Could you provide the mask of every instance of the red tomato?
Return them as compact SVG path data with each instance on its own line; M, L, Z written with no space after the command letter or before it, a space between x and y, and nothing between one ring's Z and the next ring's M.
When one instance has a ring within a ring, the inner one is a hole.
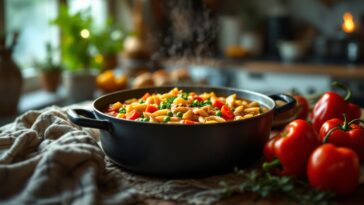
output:
M308 102L306 98L302 96L297 95L293 97L296 99L298 108L300 109L300 111L297 117L297 119L301 119L306 120L308 116L309 110L309 106Z
M272 138L265 144L263 152L264 152L264 159L269 162L275 160L273 159L277 156L275 156L275 149L274 151L275 142L280 138L279 134L278 136L276 136Z
M221 108L224 104L224 103L220 101L220 100L216 98L212 98L212 105L215 107Z
M335 118L343 119L343 115L345 112L349 121L355 119L360 118L361 114L361 111L359 106L350 102L352 94L349 88L335 81L332 86L336 86L346 91L346 95L344 98L341 96L333 92L326 92L318 101L315 105L312 112L312 122L315 129L319 132L322 125L324 123L328 120Z
M337 146L341 147L345 147L351 149L356 152L362 162L364 159L364 129L360 126L354 123L362 120L358 119L354 120L348 123L347 120L343 121L340 119L335 118L325 122L322 126L320 130L319 137L321 141L331 143Z
M353 151L347 148L338 148L331 144L324 144L316 149L311 155L308 162L307 171L307 175L309 182L312 187L324 190L332 191L340 195L346 195L354 192L358 185L359 184L360 168L359 160L357 154Z
M306 167L308 159L313 150L319 146L319 141L316 132L313 128L308 122L304 120L299 119L293 121L287 125L281 133L266 144L264 152L266 160L277 158L271 162L263 164L264 169L270 169L274 167L278 164L280 164L282 169L280 174L285 175L296 176L298 177L303 176L306 172Z
M228 120L232 120L234 119L234 115L233 113L227 105L223 105L221 108L222 117Z
M129 112L126 114L126 119L130 120L134 120L140 117L141 115L137 110L133 110Z
M145 110L145 112L149 112L152 113L158 110L158 108L152 105L150 105L148 104Z

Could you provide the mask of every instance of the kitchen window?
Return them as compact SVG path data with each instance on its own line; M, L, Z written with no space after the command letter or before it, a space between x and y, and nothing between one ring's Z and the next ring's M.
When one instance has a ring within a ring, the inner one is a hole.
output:
M34 61L43 61L46 57L46 43L50 42L53 48L59 48L59 29L55 26L50 25L50 21L57 17L60 2L66 2L70 8L70 12L76 12L80 10L89 9L92 17L94 17L96 25L102 25L106 18L107 14L106 10L107 6L107 0L34 0L30 1L20 0L5 0L1 12L5 14L5 31L8 36L8 43L10 43L12 34L14 32L19 32L19 36L17 45L13 54L13 58L22 71L25 79L24 92L25 92L39 88L36 76L36 70L34 67ZM53 58L57 61L61 60L59 53L55 52Z

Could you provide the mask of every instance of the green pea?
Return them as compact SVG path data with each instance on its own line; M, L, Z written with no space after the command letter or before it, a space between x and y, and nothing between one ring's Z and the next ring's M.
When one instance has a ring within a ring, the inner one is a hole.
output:
M217 110L216 115L221 117L222 115L221 111L218 111Z
M167 107L166 103L162 102L160 106L160 109L166 109Z
M168 112L167 114L170 118L171 116L172 118L173 114L172 112Z
M167 116L162 120L166 123L170 121L170 117L168 116Z
M183 114L182 112L177 112L176 115L177 117L182 118Z

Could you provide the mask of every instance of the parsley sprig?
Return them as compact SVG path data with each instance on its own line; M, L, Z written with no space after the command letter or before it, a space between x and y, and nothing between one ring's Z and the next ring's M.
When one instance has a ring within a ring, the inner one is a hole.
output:
M315 189L310 188L307 182L290 177L286 176L274 176L264 171L255 169L250 171L239 170L235 169L236 174L244 178L244 182L237 184L232 185L228 184L224 181L221 181L220 184L223 188L223 195L226 197L230 196L236 193L246 193L248 192L256 194L260 198L265 198L275 196L283 196L289 200L299 204L317 204L324 205L331 204L334 197L334 194L331 192L326 192Z

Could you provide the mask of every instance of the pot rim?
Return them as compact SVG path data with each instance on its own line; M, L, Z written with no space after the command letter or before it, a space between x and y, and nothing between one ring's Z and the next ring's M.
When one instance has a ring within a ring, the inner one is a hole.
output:
M233 124L245 122L255 120L264 117L274 111L276 104L274 100L268 96L261 93L255 92L256 91L245 90L234 88L215 86L165 86L157 87L146 87L134 89L127 89L110 93L99 97L93 101L92 105L93 111L104 117L106 119L111 118L109 119L117 120L124 123L138 123L146 125L155 126L187 126L185 127L192 126L212 126ZM269 108L268 106L268 111L262 114L246 119L229 121L227 122L223 122L208 124L205 123L188 125L184 124L176 124L158 123L154 123L138 121L127 120L108 115L95 107L96 102L100 101L109 96L114 95L125 92L137 91L138 90L161 89L167 89L172 88L170 89L176 88L174 87L183 89L187 88L191 89L195 88L212 89L218 89L227 91L231 91L239 93L243 92L246 93L255 95L266 99L272 103L273 107Z

